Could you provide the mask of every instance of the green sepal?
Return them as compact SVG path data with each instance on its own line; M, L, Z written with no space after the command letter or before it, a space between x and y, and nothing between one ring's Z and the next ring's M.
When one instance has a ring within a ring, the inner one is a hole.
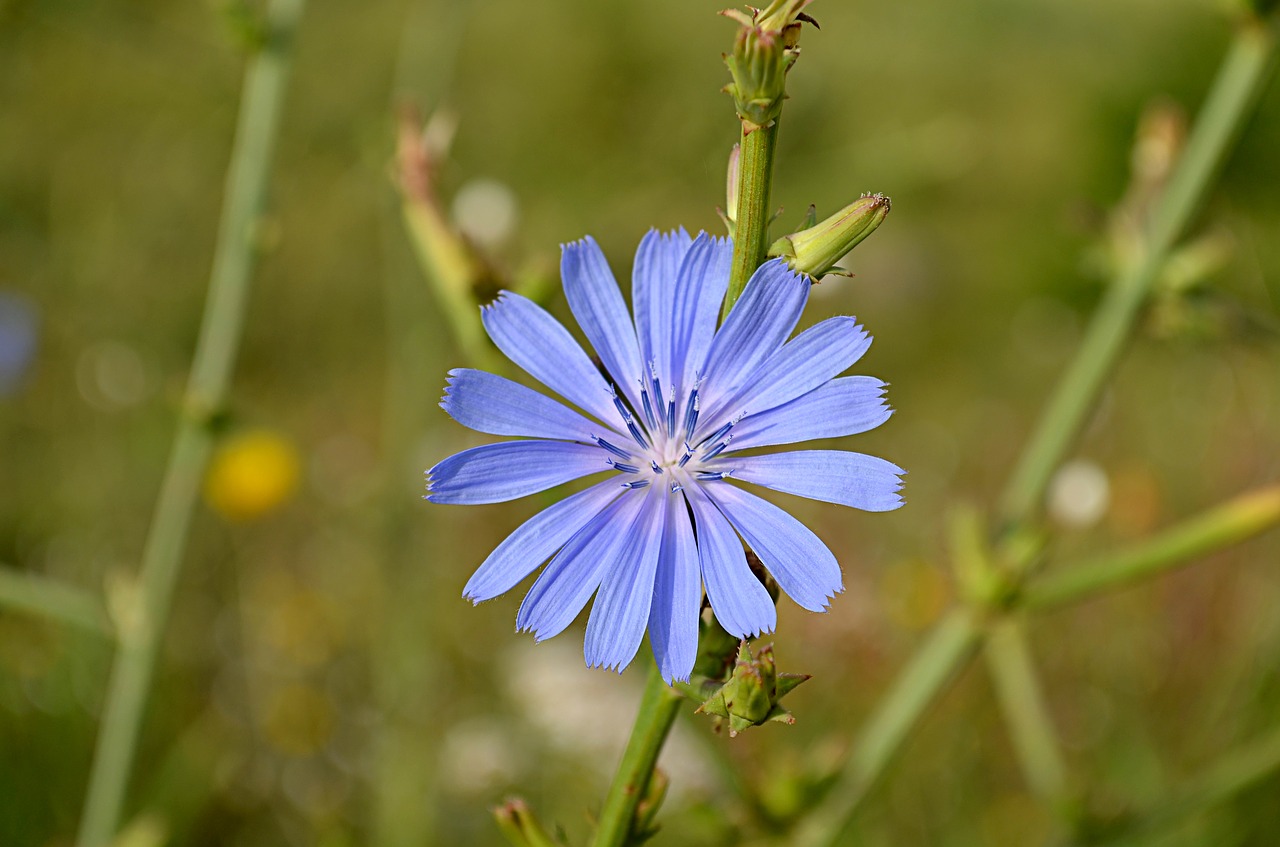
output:
M753 656L747 641L742 641L739 646L737 659L731 676L704 700L697 711L728 722L730 735L734 736L747 728L769 722L794 723L794 718L789 711L779 704L782 698L810 676L798 674L777 674L771 645L765 645ZM705 684L699 687L706 690Z

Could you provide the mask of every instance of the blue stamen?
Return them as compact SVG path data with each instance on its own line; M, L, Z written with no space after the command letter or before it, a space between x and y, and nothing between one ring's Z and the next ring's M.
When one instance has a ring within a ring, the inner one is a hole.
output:
M675 429L675 424L676 408L674 391L673 391L667 407L667 412L666 425L668 435L674 435Z
M697 479L703 481L707 481L722 480L727 478L731 475L732 471L725 471L721 472L699 472L697 475Z
M656 474L661 474L662 470L655 460L651 460L651 465L652 471Z
M592 438L599 446L619 457L625 459L629 459L633 458L631 454L603 439L593 435Z
M656 422L650 400L647 392L645 388L643 380L640 380L642 404L646 420L650 428L656 427Z
M639 480L623 483L622 482L622 487L629 489L638 489L646 487L651 484L649 480L641 479Z
M621 472L628 473L639 473L640 469L639 467L631 464L621 463L611 459L606 459L606 462L615 469Z
M692 437L697 422L699 411L698 389L694 388L690 395L690 399L684 422L684 427L685 433L684 438L686 442Z
M679 461L678 467L683 468L692 457L695 449L690 447L687 441L684 443L685 453Z
M700 441L696 448L701 448L704 444L717 442L729 432L734 425L735 421L730 421L714 433Z
M670 489L672 493L683 491L683 487L677 482L673 481L670 486Z
M632 419L628 417L626 423L630 433L635 440L645 449L650 449L650 445Z
M611 386L611 397L616 408L625 422L630 422L632 417L629 411L615 390Z
M733 440L733 436L729 435L725 440L703 456L701 460L706 461L714 458L726 449L731 441Z

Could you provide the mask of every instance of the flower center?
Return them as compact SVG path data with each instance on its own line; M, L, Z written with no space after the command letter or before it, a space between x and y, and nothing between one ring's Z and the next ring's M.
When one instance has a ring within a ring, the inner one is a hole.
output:
M683 415L678 415L680 405L673 389L666 402L662 401L662 386L652 363L650 380L640 382L640 411L644 421L636 421L636 415L616 390L612 391L612 399L634 442L619 445L594 435L595 442L607 452L606 463L620 473L634 477L621 483L625 487L635 489L658 483L678 492L691 480L716 480L725 478L732 472L707 465L728 448L733 439L732 430L741 418L741 414L725 423L709 435L692 444L699 420L699 379L683 403Z

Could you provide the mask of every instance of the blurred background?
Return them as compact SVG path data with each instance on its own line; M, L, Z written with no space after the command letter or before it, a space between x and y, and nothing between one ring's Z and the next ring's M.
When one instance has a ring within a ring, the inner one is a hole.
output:
M126 818L152 820L178 845L498 845L488 809L514 790L581 842L633 719L644 662L618 676L581 666L581 625L542 646L512 632L522 590L474 609L459 597L466 578L500 538L554 497L466 509L424 504L421 471L452 452L489 440L452 423L437 406L447 368L468 365L408 246L392 169L398 109L448 110L457 127L440 186L453 219L562 316L568 313L554 286L559 243L594 234L624 282L638 240L649 227L719 230L726 157L738 134L720 56L733 41L719 4L393 0L309 5L301 26L271 185L271 206L224 438L206 484L142 733ZM866 190L892 195L893 215L849 260L856 277L822 283L803 321L855 313L878 339L856 370L891 382L892 420L840 445L886 457L909 469L905 509L877 516L780 497L838 553L848 586L826 616L780 604L779 665L816 676L788 700L799 722L721 737L699 716L682 717L663 760L673 780L658 844L731 845L771 831L844 754L854 731L955 592L940 537L949 502L992 502L1050 387L1074 349L1108 274L1110 211L1126 193L1139 118L1175 138L1179 108L1194 115L1231 33L1225 4L1206 0L947 3L816 3L782 123L774 195L788 226L813 202L826 215ZM136 573L203 307L245 59L234 21L259 9L215 3L0 1L0 563L112 596ZM1280 475L1280 97L1272 83L1195 229L1209 259L1163 289L1050 500L1062 558L1133 540ZM1221 752L1275 725L1280 703L1280 535L1272 533L1161 579L1033 620L1033 644L1073 774L1103 811L1157 799ZM80 812L112 651L106 639L0 609L0 845L70 845ZM930 716L861 818L861 844L1036 844L1052 821L1026 791L982 668L967 673ZM1159 835L1159 844L1272 844L1280 817L1280 778Z

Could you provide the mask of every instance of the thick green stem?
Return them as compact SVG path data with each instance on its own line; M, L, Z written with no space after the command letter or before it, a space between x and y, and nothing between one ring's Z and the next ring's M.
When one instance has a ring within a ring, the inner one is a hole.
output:
M1030 654L1024 623L1016 618L1007 618L996 623L989 629L984 653L1020 765L1030 788L1038 796L1063 813L1066 787L1066 769L1041 687Z
M1007 527L1024 523L1036 516L1051 476L1082 429L1133 328L1135 322L1172 247L1201 207L1201 202L1267 76L1274 53L1275 36L1272 27L1254 21L1240 26L1167 188L1152 215L1143 256L1126 268L1111 286L1090 325L1082 347L1058 385L1014 471L1001 499L1001 516Z
M6 566L0 566L0 607L37 616L60 623L78 627L100 635L113 635L113 628L100 599L91 593L42 575L22 572Z
M205 311L183 409L143 553L136 601L118 624L120 646L112 669L78 839L79 847L102 847L111 841L118 828L149 687L182 562L188 529L213 439L212 418L224 405L241 335L251 276L257 253L256 238L283 99L292 39L305 0L273 0L267 11L268 39L248 65L227 180L225 197Z
M1129 583L1162 573L1210 553L1224 549L1280 525L1280 486L1270 486L1238 497L1128 548L1074 564L1066 564L1027 588L1021 600L1022 607L1028 610L1040 610L1079 601Z
M841 844L841 837L869 792L876 786L890 763L928 707L973 655L981 639L980 626L967 610L957 609L949 613L930 634L866 724L843 771L823 802L808 814L788 843L800 847Z
M742 293L750 277L764 261L768 244L768 225L771 217L770 198L774 153L778 130L778 119L770 124L749 133L744 132L740 146L737 204L729 286L724 303L723 315L727 315Z
M628 844L637 806L646 793L658 757L678 713L682 696L664 682L657 667L653 666L650 671L639 709L628 743L606 799L592 845L596 847L623 847Z

